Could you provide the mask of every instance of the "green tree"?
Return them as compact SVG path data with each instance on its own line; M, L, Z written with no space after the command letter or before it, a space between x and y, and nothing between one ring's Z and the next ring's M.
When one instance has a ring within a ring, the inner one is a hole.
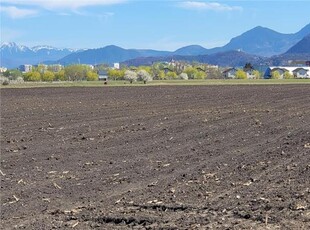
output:
M177 77L177 74L174 72L169 72L171 71L167 72L167 74L166 75L169 80L174 79L178 78Z
M53 72L49 71L45 71L42 75L42 80L45 81L53 81L55 78L55 74Z
M157 79L162 80L166 79L165 78L165 72L163 70L159 70L159 72L157 74Z
M189 79L194 79L196 74L198 73L198 70L196 68L192 67L187 67L186 69L185 67L184 73L186 73L187 74Z
M86 80L89 81L94 81L98 80L98 74L96 72L92 71L88 71L86 74Z
M293 79L294 78L293 74L289 73L291 72L286 71L284 74L284 79Z
M24 79L26 81L40 81L41 79L41 75L40 73L36 71L31 71L33 72L29 72L25 74Z
M255 79L260 79L261 77L261 73L257 70L255 70L251 73L253 74Z
M139 65L138 70L144 70L150 74L152 74L152 67L148 66L140 66Z
M65 76L65 70L62 70L56 73L55 74L55 79L59 81L63 81L67 80Z
M124 74L125 74L123 70L113 69L109 69L107 73L109 77L110 78L116 80L120 80L124 79Z
M86 80L87 76L86 75L88 71L91 71L91 68L89 66L85 65L71 65L66 67L65 68L65 74L68 79L69 80L78 81L82 80Z
M7 78L11 77L10 76L10 71L9 70L5 70L7 71L3 72L3 76Z
M205 72L201 71L196 71L198 72L194 75L194 79L206 79L207 75Z
M281 77L280 73L278 72L280 71L272 71L271 74L271 79L280 79Z
M156 63L152 65L150 74L152 75L153 79L160 80L166 79L165 78L165 73L162 69L161 67L162 67L160 63Z
M241 69L238 69L236 72L235 77L236 75L236 79L247 79L247 75L246 72Z
M13 70L7 70L6 73L5 71L3 75L11 80L15 80L19 77L22 77L23 76L22 72L16 69L11 69Z

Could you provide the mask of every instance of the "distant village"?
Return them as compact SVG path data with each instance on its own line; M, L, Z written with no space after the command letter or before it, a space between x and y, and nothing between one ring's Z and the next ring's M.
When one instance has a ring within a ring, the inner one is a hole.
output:
M79 64L68 66L64 66L59 64L47 65L43 64L35 65L24 64L14 71L18 71L22 74L19 77L26 81L44 81L67 80L101 80L105 81L110 80L124 80L124 74L126 70L136 72L139 70L144 69L150 76L153 80L192 79L310 79L310 61L290 61L288 66L254 66L250 63L246 63L244 66L223 68L216 65L212 65L199 63L189 63L182 61L176 61L172 59L170 62L163 62L155 63L151 66L142 66L138 67L132 66L122 66L119 62L109 66L105 64L97 65ZM66 69L73 66L82 66L86 68L85 77L81 76L77 79L75 76L65 77L66 74L70 75ZM1 77L6 77L12 80L12 70L8 70L7 68L1 67L0 69ZM35 71L40 73L41 77L33 78L29 77ZM49 78L44 78L43 75L49 71ZM56 77L62 72L63 77Z

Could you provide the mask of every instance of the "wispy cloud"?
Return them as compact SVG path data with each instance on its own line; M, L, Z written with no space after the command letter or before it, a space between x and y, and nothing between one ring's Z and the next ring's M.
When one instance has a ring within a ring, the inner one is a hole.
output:
M223 4L216 2L208 2L190 1L180 2L179 6L186 9L201 10L220 11L241 11L242 9L242 7L238 6L231 6L224 4Z
M54 9L76 9L89 6L110 5L123 3L128 1L126 0L2 0L2 3L13 5L33 6L38 7L39 7L51 10Z
M18 19L36 15L39 13L35 10L29 9L24 9L18 8L14 6L1 6L0 9L1 12L6 14L10 17L14 19Z

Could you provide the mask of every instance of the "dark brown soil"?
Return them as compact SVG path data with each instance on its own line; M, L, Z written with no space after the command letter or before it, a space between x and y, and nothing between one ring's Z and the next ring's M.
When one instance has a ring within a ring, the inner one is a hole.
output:
M309 85L276 85L268 86L195 86L68 88L1 89L1 229L7 229L193 229L310 229L310 89Z

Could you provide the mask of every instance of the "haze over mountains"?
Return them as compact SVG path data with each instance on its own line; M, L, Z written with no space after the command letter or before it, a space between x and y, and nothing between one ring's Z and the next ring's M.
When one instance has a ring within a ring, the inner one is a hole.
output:
M228 65L233 66L245 62L271 62L276 59L296 56L301 57L308 57L310 52L310 23L297 32L292 34L283 34L270 29L258 26L234 38L227 44L222 47L207 49L198 45L194 45L183 47L173 52L144 49L124 49L118 46L110 45L102 48L83 50L59 49L47 46L39 46L31 48L24 46L19 46L14 43L4 43L1 47L1 61L0 65L10 68L14 68L22 64L55 63L65 64L64 65L81 63L88 64L110 63L117 62L125 62L129 64L144 64L156 61L170 59L173 57L176 59L201 61L224 66Z

